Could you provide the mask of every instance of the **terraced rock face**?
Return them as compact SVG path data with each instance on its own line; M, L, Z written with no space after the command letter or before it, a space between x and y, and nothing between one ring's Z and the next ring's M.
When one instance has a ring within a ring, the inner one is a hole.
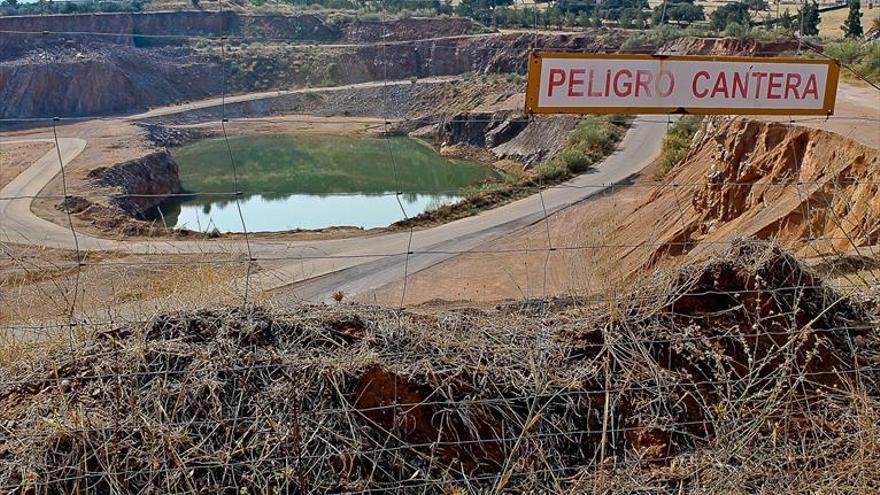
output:
M214 63L210 57L198 53L186 47L169 47L146 50L125 46L113 46L105 44L90 44L77 47L65 46L50 52L35 51L14 60L0 62L0 116L7 118L41 118L103 115L123 112L218 94L222 91L222 68Z
M281 16L246 16L201 12L170 12L0 18L0 30L17 31L0 37L0 118L46 118L60 115L77 117L128 112L219 95L225 87L230 94L251 92L472 73L524 73L529 48L581 49L613 49L620 44L623 33L588 33L576 35L539 35L526 33L472 35L478 30L470 20L458 18L416 18L377 23L329 20L313 15ZM221 46L218 36L231 36Z
M658 187L632 215L633 219L616 230L615 236L621 239L637 234L636 224L654 226L660 234L658 245L651 257L650 264L687 253L710 251L724 241L740 235L761 239L778 239L805 255L814 255L825 252L840 252L880 243L880 196L877 185L880 180L880 151L831 133L792 125L736 119L706 119L696 136L689 155L666 176L666 187Z

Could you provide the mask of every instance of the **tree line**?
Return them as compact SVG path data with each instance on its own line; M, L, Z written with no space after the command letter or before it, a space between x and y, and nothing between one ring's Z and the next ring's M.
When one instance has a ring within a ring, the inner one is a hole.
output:
M542 8L514 6L514 0L462 0L455 6L448 0L276 0L277 2L296 6L341 10L398 13L414 12L426 15L459 15L469 17L489 26L530 28L599 27L610 24L625 28L643 28L667 25L686 27L696 23L703 23L720 33L735 35L745 33L759 23L790 33L799 33L804 36L819 35L820 12L817 0L804 0L794 14L788 9L774 18L758 19L769 7L767 0L745 0L725 4L707 16L704 7L693 0L666 0L652 9L646 0L535 0L546 5ZM132 12L142 11L146 0L125 0L45 1L26 3L19 0L1 0L0 15L21 15L47 13ZM864 33L861 23L860 0L849 0L849 15L841 28L847 38L860 38ZM242 4L264 5L268 0L232 0ZM200 0L190 0L191 7L200 8Z

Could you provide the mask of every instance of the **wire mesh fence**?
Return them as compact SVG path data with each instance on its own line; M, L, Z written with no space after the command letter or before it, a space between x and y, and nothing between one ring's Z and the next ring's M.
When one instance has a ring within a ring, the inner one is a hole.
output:
M160 126L187 125L177 115L200 105L136 116L13 116L0 122L36 134L53 147L42 173L60 180L59 188L40 187L32 193L0 194L2 332L6 335L0 384L0 491L16 493L116 493L487 492L739 492L752 491L869 493L880 486L877 406L880 364L876 308L880 217L875 159L853 152L851 164L811 176L800 172L807 148L790 145L780 170L715 178L676 173L652 179L603 167L565 182L510 184L512 202L440 227L414 224L401 193L397 167L406 160L387 139L411 119L392 92L434 84L390 77L399 50L434 50L431 63L475 36L491 42L466 48L474 58L524 57L529 49L589 50L527 34L512 54L491 43L495 33L356 43L293 43L285 50L378 47L373 107L362 116L305 116L301 124L354 123L381 127L395 190L377 194L401 209L402 224L373 235L288 238L249 230L239 161L227 128L272 123L284 110L264 115L248 111L248 95L230 96L228 50L234 42L289 43L289 39L238 37L221 24L217 35L136 34L132 37L209 43L219 51L219 101L207 103L197 123L217 129L234 180L232 191L114 195L119 199L213 196L235 203L241 233L211 238L203 233L107 239L76 216L68 187L70 165L93 135L76 125L97 122L110 129L143 119ZM53 79L53 54L62 39L116 37L103 31L14 31L15 36L37 39L46 80ZM878 115L844 115L825 118L789 118L783 125L826 127L830 122L870 128L880 120ZM29 213L35 200L57 205L63 221L47 222ZM459 124L461 112L440 112L416 119L421 126ZM669 128L669 117L639 117L632 128ZM720 209L715 222L698 222L696 207ZM471 309L482 290L502 304ZM458 303L439 311L429 304L439 293ZM0 148L31 138L16 130L3 137ZM850 159L845 150L831 150L816 159ZM76 191L86 201L107 198L107 192ZM709 192L723 189L721 205L706 206ZM460 75L447 74L442 84L459 85ZM752 212L725 210L737 201ZM510 116L508 123L530 123L528 117ZM492 117L467 117L467 122L492 121ZM577 220L595 211L596 221Z

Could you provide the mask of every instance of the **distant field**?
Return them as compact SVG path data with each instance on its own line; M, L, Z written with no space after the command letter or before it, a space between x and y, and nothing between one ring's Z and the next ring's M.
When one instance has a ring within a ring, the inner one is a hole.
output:
M728 3L733 3L728 0L719 0L701 1L697 0L695 3L699 5L703 5L706 13L708 14L720 7ZM781 13L788 9L793 14L802 3L797 0L782 0L779 4L779 12ZM770 5L770 9L764 13L775 17L776 13L776 4L773 2L768 2ZM819 0L818 4L822 7L837 3L833 0ZM648 0L650 7L653 8L663 3L663 0Z
M819 27L820 33L823 37L836 38L843 38L843 33L841 27L848 15L849 9L840 9L834 11L826 12L821 14L821 22ZM866 33L870 27L874 19L880 17L880 6L869 10L864 2L861 9L863 15L862 18L862 25Z

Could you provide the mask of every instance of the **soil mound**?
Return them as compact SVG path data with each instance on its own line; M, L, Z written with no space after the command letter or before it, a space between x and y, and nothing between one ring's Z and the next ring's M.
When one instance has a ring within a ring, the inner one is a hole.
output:
M764 244L740 243L722 258L678 271L627 292L604 307L550 312L537 316L512 311L489 313L473 309L439 313L417 313L353 307L305 307L281 314L258 309L163 315L143 325L125 325L37 361L5 365L0 393L0 484L5 492L286 493L373 490L447 492L513 489L525 492L591 491L604 481L623 493L654 485L661 492L695 492L710 484L720 492L743 492L754 486L790 491L810 491L834 485L838 476L870 484L880 459L864 428L876 423L878 346L876 317L868 307L831 289L789 254Z
M86 178L95 185L114 189L118 192L111 195L110 203L128 216L142 220L147 219L153 208L160 204L171 194L178 193L181 189L178 164L167 150L161 150L137 159L124 162L108 167L101 167L90 170Z

